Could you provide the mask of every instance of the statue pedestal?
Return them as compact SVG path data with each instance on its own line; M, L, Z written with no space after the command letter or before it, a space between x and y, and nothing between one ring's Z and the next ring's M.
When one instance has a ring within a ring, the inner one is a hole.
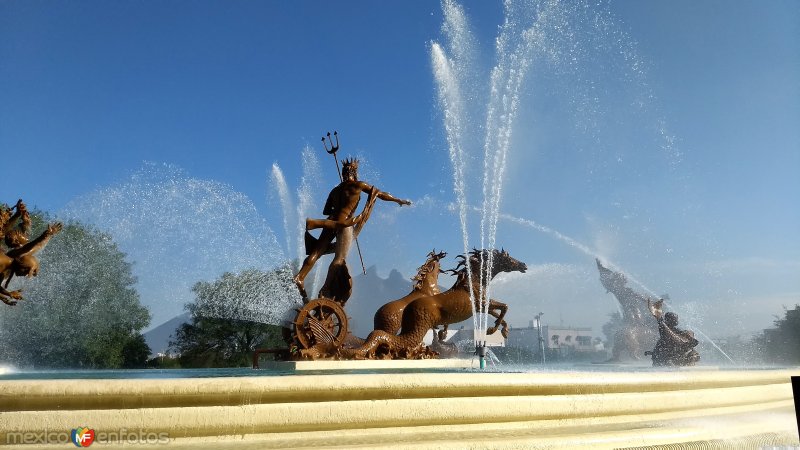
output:
M305 361L264 361L260 363L260 369L290 372L323 371L368 370L447 369L455 369L462 368L466 369L479 368L479 362L478 358L468 359L431 359L409 360L327 360Z

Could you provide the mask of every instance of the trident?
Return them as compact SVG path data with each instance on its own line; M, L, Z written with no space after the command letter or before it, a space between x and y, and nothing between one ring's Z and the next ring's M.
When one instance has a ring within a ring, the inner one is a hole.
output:
M334 131L333 136L335 139L335 145L330 132L327 133L327 138L330 143L330 150L326 141L326 137L322 137L322 142L325 149L328 154L332 154L334 157L337 169L337 174L339 175L340 181L343 181L339 164L338 159L336 153L339 149L338 131ZM363 274L366 275L366 271L360 247L357 236L353 236L355 241L359 257L362 267Z

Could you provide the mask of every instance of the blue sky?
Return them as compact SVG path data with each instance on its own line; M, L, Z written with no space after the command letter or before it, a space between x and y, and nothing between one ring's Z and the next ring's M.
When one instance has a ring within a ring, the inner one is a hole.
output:
M180 169L184 178L220 183L245 197L275 234L276 245L286 248L282 212L269 179L273 164L279 165L293 194L303 175L301 152L307 146L316 151L323 179L314 193L319 203L336 180L333 165L318 143L325 131L339 130L343 154L364 158L362 178L418 205L401 210L392 204L381 205L360 239L368 265L376 264L384 275L393 266L410 276L431 248L444 248L454 256L462 247L457 216L448 207L454 200L450 159L431 61L431 42L446 44L443 10L437 2L119 1L42 2L4 0L0 2L0 148L26 176L0 185L0 201L11 203L21 197L31 205L69 217L81 216L74 209L113 187L128 186L133 174L163 163ZM717 334L753 331L770 325L772 315L800 301L800 82L800 4L793 1L750 2L704 1L567 3L531 2L515 2L531 12L547 4L566 15L572 36L544 37L552 59L531 53L532 67L523 84L504 178L500 212L553 229L589 249L587 254L551 235L501 218L496 241L533 267L529 274L499 280L496 291L512 305L511 324L525 325L536 311L565 324L598 326L616 306L598 283L593 255L609 260L655 293L669 293L675 309ZM502 2L464 2L463 6L475 44L475 92L486 97L488 74L495 61L494 40L505 17ZM208 279L249 263L266 266L276 261L272 255L254 263L221 260L201 270ZM471 177L479 181L483 155L477 151L469 161ZM181 311L178 302L154 314L154 325ZM153 295L142 285L143 302L154 305ZM472 205L481 201L478 187L467 198ZM477 236L477 217L470 218L471 236ZM135 235L125 250L135 257ZM179 224L182 210L168 211ZM136 270L146 271L149 263L136 262Z

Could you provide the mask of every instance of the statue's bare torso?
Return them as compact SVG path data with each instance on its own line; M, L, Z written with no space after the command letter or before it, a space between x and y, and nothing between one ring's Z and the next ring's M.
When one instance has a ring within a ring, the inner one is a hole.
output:
M322 290L323 295L338 299L342 304L350 295L350 280L345 261L350 245L368 219L373 205L376 199L395 202L399 205L411 205L410 201L396 198L387 192L383 192L357 178L358 161L345 159L342 170L342 182L333 189L328 196L323 212L328 217L324 219L306 219L306 230L322 229L320 236L315 239L307 234L307 242L314 241L313 248L306 248L307 256L294 280L304 300L308 299L304 286L304 280L320 256L328 252L332 242L336 239L334 248L335 256L329 269L325 285ZM355 215L363 192L368 194L367 204L361 214Z

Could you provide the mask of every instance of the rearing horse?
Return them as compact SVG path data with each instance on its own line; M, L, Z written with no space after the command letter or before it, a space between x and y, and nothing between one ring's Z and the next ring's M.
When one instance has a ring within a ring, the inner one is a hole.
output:
M495 318L495 324L491 327L487 328L487 335L491 335L497 331L498 327L501 327L501 333L504 338L508 338L509 328L504 318L508 310L507 304L494 299L489 299L488 306L485 299L480 299L476 298L475 303L475 313L483 311L483 307L486 306L485 312ZM462 268L465 264L466 259L462 254L455 257L461 259L455 269L451 269L444 271L460 277L468 277L466 270ZM439 331L439 340L441 344L444 341L448 327L445 323L443 330ZM501 249L501 254L505 251Z
M401 330L402 317L405 307L417 298L439 294L440 290L438 283L438 276L442 272L439 261L446 256L446 252L441 252L437 253L435 249L428 254L428 259L422 266L418 268L418 272L412 279L414 285L411 292L403 297L385 304L377 310L374 316L374 330L382 330L392 334L396 334Z
M515 271L524 272L528 269L525 264L513 258L506 251L492 250L474 250L464 259L462 268L455 271L458 275L456 282L449 290L435 295L419 297L411 302L403 309L400 334L396 335L380 329L372 331L363 344L356 349L341 349L342 356L359 359L375 357L377 351L384 350L390 355L411 358L426 354L421 343L427 330L440 325L447 325L464 321L473 315L477 305L486 303L485 294L480 285L480 279L492 280L498 273ZM474 304L470 297L470 290L480 295ZM467 263L474 276L467 276Z

